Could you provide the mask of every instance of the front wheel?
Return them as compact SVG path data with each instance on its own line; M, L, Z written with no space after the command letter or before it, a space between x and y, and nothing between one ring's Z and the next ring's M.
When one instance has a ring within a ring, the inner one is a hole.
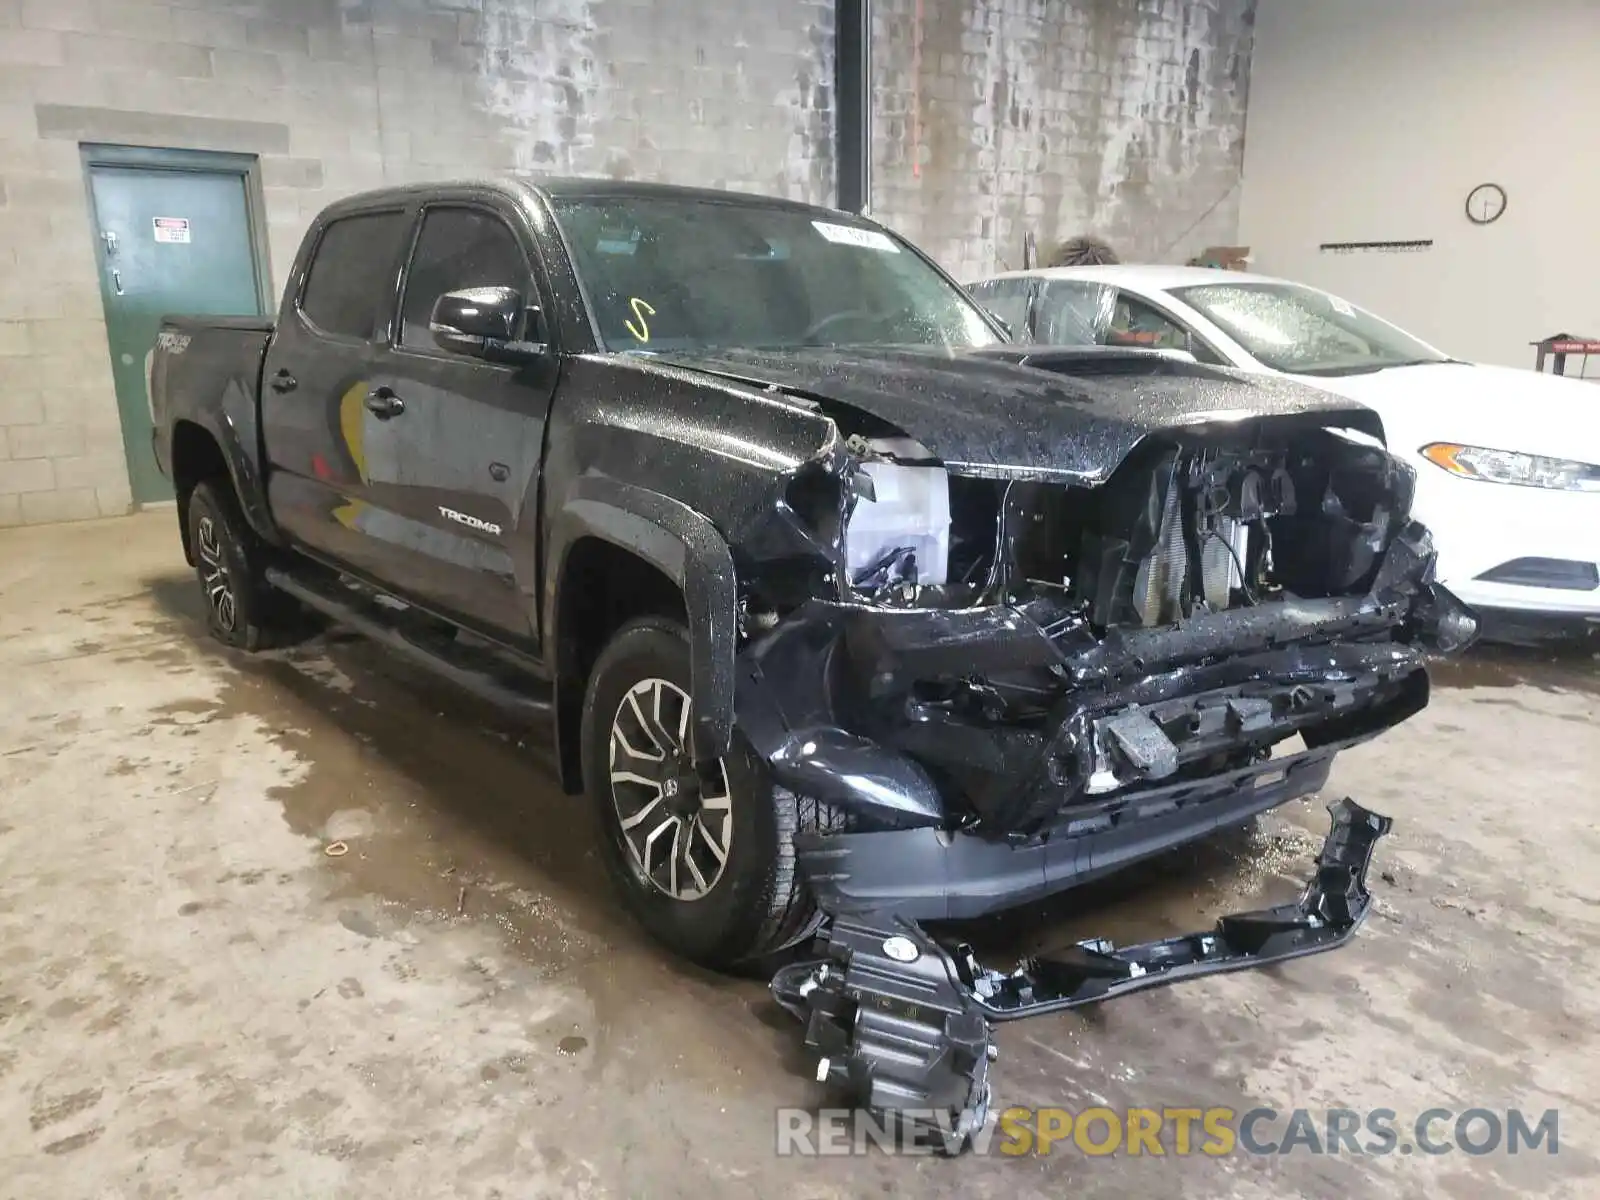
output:
M652 935L680 955L709 967L723 968L786 948L811 932L819 922L815 905L797 867L792 839L798 830L838 828L834 812L773 785L761 762L737 731L729 753L714 763L695 764L692 752L693 714L688 636L681 624L648 617L625 625L610 641L592 672L585 699L582 730L586 788L600 815L606 868L629 908Z

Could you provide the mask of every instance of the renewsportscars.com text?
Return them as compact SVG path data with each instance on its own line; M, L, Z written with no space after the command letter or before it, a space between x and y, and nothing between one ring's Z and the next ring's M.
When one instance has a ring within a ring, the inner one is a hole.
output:
M1387 1108L1276 1109L1264 1106L1243 1110L1228 1107L1092 1108L1083 1109L1010 1107L995 1114L971 1138L972 1153L1022 1156L1072 1153L1087 1156L1285 1156L1490 1155L1559 1152L1559 1111L1434 1107L1407 1116ZM873 1150L900 1153L934 1153L954 1148L958 1140L948 1111L903 1111L897 1117L848 1109L780 1109L777 1114L775 1150L779 1156L831 1156L863 1154Z

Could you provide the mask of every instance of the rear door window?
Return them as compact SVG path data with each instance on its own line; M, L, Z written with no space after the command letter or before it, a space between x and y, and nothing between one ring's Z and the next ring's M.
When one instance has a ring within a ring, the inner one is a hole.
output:
M366 340L372 337L378 313L390 310L399 246L407 224L404 212L396 211L351 215L331 222L323 233L313 257L299 305L301 313L323 334Z
M1048 279L1043 284L1037 305L1035 335L1039 344L1062 346L1106 345L1116 309L1116 289L1094 281L1063 279Z
M1039 343L1067 346L1092 345L1190 351L1199 362L1222 366L1226 361L1199 337L1191 337L1191 331L1147 301L1110 285L1091 281L1054 279L1046 281L1041 292L1037 314Z

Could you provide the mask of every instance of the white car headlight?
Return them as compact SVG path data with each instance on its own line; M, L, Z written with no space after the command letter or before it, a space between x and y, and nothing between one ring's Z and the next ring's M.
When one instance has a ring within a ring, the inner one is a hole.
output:
M1571 491L1600 492L1600 466L1575 461L1438 441L1422 447L1419 453L1431 462L1458 477L1486 482Z

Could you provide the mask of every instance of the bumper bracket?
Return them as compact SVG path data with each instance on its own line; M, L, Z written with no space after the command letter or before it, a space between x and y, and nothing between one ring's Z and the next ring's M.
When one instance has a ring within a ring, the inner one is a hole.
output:
M1332 825L1316 861L1316 871L1296 903L1222 917L1212 930L1118 949L1103 938L1081 942L1059 957L1029 959L1008 973L982 967L966 944L945 948L914 921L890 912L832 916L821 938L823 958L787 965L775 974L770 987L777 1002L806 1025L806 1046L819 1054L817 1079L844 1087L858 1107L901 1118L911 1127L941 1138L946 1151L959 1152L986 1122L990 1100L989 1065L998 1055L991 1036L994 1023L1073 1008L1189 978L1272 964L1336 948L1348 940L1366 917L1372 899L1365 883L1375 844L1391 829L1392 821L1345 799L1328 806Z

